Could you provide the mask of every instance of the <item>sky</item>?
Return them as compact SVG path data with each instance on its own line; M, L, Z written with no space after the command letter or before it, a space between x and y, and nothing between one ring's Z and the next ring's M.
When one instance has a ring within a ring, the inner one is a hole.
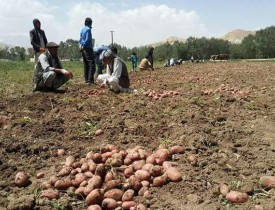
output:
M218 38L236 29L251 30L259 30L274 25L275 17L275 0L164 0L94 0L0 0L0 43L4 43L12 46L31 47L30 43L29 32L33 27L33 19L38 18L41 23L41 28L45 31L48 41L60 42L69 39L79 40L80 31L84 25L84 21L86 17L91 17L93 21L92 35L95 40L95 45L107 45L111 44L111 31L113 31L113 42L129 48L148 45L168 38L174 36L185 39L189 37L204 37L209 38L214 37Z

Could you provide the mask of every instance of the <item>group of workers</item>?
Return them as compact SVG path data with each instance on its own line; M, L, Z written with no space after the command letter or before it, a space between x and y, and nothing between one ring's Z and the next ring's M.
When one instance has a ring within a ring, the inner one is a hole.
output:
M100 86L104 86L117 93L122 92L126 92L129 90L130 82L128 71L125 63L117 54L117 50L115 47L110 49L106 46L102 46L94 48L93 47L91 27L92 29L92 18L87 17L84 22L84 27L80 30L79 51L81 52L83 60L84 75L85 83L92 86L96 81ZM34 85L33 92L40 91L54 91L56 90L72 78L73 78L72 70L64 69L58 56L58 49L59 45L54 42L48 42L45 32L41 28L41 23L38 19L34 19L33 22L34 27L30 32L30 38L35 54L35 58ZM154 70L153 63L153 54L154 48L152 47L148 50L148 54L141 60L139 67L140 70ZM134 51L130 58L132 65L132 70L136 71L138 58ZM95 82L96 65L97 67L97 77ZM103 68L106 67L106 73L103 75Z

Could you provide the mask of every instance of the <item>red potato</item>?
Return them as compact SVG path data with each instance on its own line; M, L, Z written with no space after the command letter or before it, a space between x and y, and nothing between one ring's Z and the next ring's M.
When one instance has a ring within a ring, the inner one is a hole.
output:
M29 176L27 175L23 172L18 172L15 176L15 182L16 186L20 187L24 187L26 186L30 183Z
M43 190L40 195L40 198L46 198L50 200L54 199L58 199L59 197L59 191L54 190L50 189L48 190Z
M102 178L100 176L96 175L94 175L89 181L88 179L88 184L94 187L95 188L100 188L102 184Z
M169 150L167 149L159 149L155 154L156 159L156 163L159 165L162 165L164 161L168 160L171 156Z
M128 153L128 155L124 158L128 158L133 161L140 160L140 157L138 152L131 152L133 153Z
M105 157L107 161L108 158L111 158L113 154L112 152L104 152L106 153L102 153L101 155L104 160Z
M155 161L156 158L154 154L151 155L146 158L146 163L156 164L156 159Z
M86 174L81 173L77 173L79 174L76 174L75 179L71 181L71 184L75 187L81 186L80 185L81 183L87 179L88 178L84 175Z
M124 176L127 178L128 178L134 174L134 171L132 166L130 166L126 168L124 172Z
M150 163L145 163L147 164L143 165L142 170L148 171L149 173L150 170L154 165Z
M142 169L142 167L146 164L145 160L140 160L138 161L134 161L132 164L134 171L136 171Z
M70 179L60 179L62 180L57 180L54 185L55 188L59 190L64 190L68 189L71 185L72 184Z
M182 180L182 176L180 172L175 168L173 167L171 167L167 169L166 172L167 176L169 179L170 180L173 182L178 182Z
M69 167L72 166L72 165L75 161L75 157L73 156L69 156L66 158L65 165Z
M121 200L124 193L122 190L118 189L111 189L104 193L104 198L111 198L117 201L120 201Z
M129 158L127 158L127 155L124 160L124 164L126 165L130 165L133 161Z
M229 192L229 187L225 184L221 184L219 188L221 194L224 198Z
M58 179L59 178L55 176L51 176L49 182L50 180L51 185L54 185L55 183Z
M166 170L171 167L179 165L175 162L169 161L164 161L162 166L164 166L162 167Z
M106 170L105 165L101 164L98 164L96 170L94 174L100 176L102 178L104 178L106 174Z
M93 162L89 162L88 165L89 163L89 171L93 173L96 171L97 165L97 164Z
M143 197L147 199L152 199L152 195L150 191L148 190L144 192Z
M114 176L112 172L111 171L107 172L107 173L105 177L104 181L107 182L114 179Z
M103 197L104 193L103 195L103 190L101 189L95 189L93 190L87 195L86 200L87 205L100 204L102 203Z
M126 201L124 202L123 202L121 206L123 209L124 210L128 210L132 207L135 207L136 206L136 202L134 201Z
M142 187L138 192L139 197L140 196L143 196L145 192L150 188L146 187Z
M184 153L185 149L183 146L174 146L170 148L170 154L180 154Z
M97 205L91 205L86 209L89 210L102 210L101 206Z
M148 181L141 181L142 186L145 187L149 187L150 186L150 182Z
M160 176L163 174L161 166L157 165L154 165L150 170L149 172L151 176L155 177Z
M248 197L247 193L244 193L236 191L230 191L226 196L226 200L227 200L232 203L243 203L247 201L248 199Z
M72 169L70 173L70 175L74 176L78 173L79 173L76 169Z
M275 176L262 176L260 179L259 183L261 187L264 187L262 188L268 189L275 188Z
M70 166L75 169L77 168L81 168L82 164L81 162L75 162Z
M94 153L92 156L92 160L96 163L101 163L102 161L102 155L99 153Z
M120 180L111 180L105 183L103 188L105 192L111 189L119 187L121 184Z
M122 158L115 158L111 157L113 158L109 158L106 160L106 164L110 165L114 167L121 167L119 166L123 165L124 162L123 162Z
M156 177L153 179L153 183L152 186L157 187L161 187L167 183L167 176L165 173L164 175Z
M122 198L123 203L125 201L132 201L134 197L135 193L135 191L133 189L129 189L125 191L122 197Z
M123 159L129 154L124 150L120 150L119 153Z
M151 174L147 171L143 170L137 170L135 173L135 177L140 181L150 181Z
M88 178L92 178L94 176L92 172L88 171L84 172L84 175Z
M88 171L89 169L89 164L87 163L83 163L81 167L81 171L84 172Z
M118 205L116 201L117 200L115 200L111 198L105 198L102 202L102 203L101 205L104 210L113 210L118 207Z

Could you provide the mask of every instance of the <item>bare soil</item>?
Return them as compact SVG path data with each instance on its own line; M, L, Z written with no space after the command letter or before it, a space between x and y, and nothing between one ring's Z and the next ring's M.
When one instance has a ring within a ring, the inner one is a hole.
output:
M118 145L123 149L133 148L138 145L149 151L156 151L161 144L169 148L174 145L180 145L186 148L185 153L174 156L174 161L178 163L177 167L183 177L183 181L176 183L170 182L160 188L149 188L154 198L141 201L150 209L169 210L210 209L254 209L257 204L269 210L275 209L275 190L263 190L259 185L259 178L264 175L275 176L275 87L275 62L238 62L186 64L173 67L157 69L151 72L145 71L130 74L132 87L138 89L138 94L116 93L101 89L97 86L88 86L76 81L67 85L65 93L28 93L24 95L1 98L0 107L0 209L88 209L84 200L72 198L64 191L58 201L46 201L39 198L40 183L58 171L67 156L72 155L79 159L83 157L90 151L96 151L108 144ZM249 193L249 200L241 204L230 204L219 192L219 187L223 182L233 190ZM15 174L21 170L29 175L31 182L28 186L20 188L14 184ZM169 95L160 99L149 97L143 93L149 90L161 93L165 91L178 91L178 95ZM187 159L193 153L197 158L197 163L191 164ZM45 178L36 179L36 174L41 171L45 172ZM65 156L57 156L57 151L61 148L65 149ZM93 133L98 129L102 129L104 133L97 136Z

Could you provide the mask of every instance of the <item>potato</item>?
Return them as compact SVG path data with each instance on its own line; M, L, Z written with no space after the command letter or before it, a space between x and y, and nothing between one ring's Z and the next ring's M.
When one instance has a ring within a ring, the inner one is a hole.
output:
M74 156L69 156L66 158L65 165L69 167L72 166L73 162L74 164L75 158Z
M149 172L151 176L155 177L160 176L163 174L162 169L160 166L156 165L152 167Z
M122 197L122 198L123 203L125 201L132 201L134 197L135 193L135 191L133 189L129 189L125 191Z
M108 191L104 193L104 198L111 198L117 201L121 200L123 195L124 194L122 190L118 189L115 188L115 189L108 190Z
M102 178L100 176L96 175L94 175L88 182L88 184L94 187L95 188L100 188L102 184Z
M54 185L55 188L59 190L64 190L68 189L71 185L72 184L70 179L60 179L62 180L57 180Z
M71 172L72 168L68 167L66 167L62 168L58 173L57 176L62 177L69 175Z
M71 183L74 187L78 187L81 183L87 179L88 178L84 175L86 174L81 173L77 173L79 174L76 174L75 179L71 181Z
M50 189L46 190L41 191L40 198L46 198L50 200L54 199L58 199L59 197L59 191L54 190Z
M183 146L174 146L170 148L170 154L180 154L184 153L185 149Z
M58 149L57 152L58 157L59 156L63 156L65 154L65 150L63 149Z
M143 196L145 191L146 191L150 188L146 187L142 187L138 192L139 197L140 196Z
M228 193L229 191L229 187L225 184L221 184L219 188L221 194L224 198Z
M40 188L44 190L47 189L52 188L52 185L50 181L44 181L40 184Z
M88 178L92 178L94 176L92 172L88 171L84 172L84 175Z
M83 196L84 194L85 187L81 186L75 190L75 194L78 194Z
M111 198L105 198L102 202L102 203L101 205L104 210L113 210L118 207L118 205L116 201L117 200L115 200Z
M45 175L45 173L43 172L38 172L36 175L37 178L39 179L44 177Z
M167 176L165 173L164 175L156 177L153 179L153 183L152 186L156 187L160 187L164 185L165 183L166 185L167 180Z
M156 158L154 154L151 155L146 158L146 163L156 164L155 158L156 160Z
M91 205L86 209L89 210L102 210L101 206L97 205Z
M94 134L96 135L94 136L98 136L104 133L105 132L101 129L97 129L99 130L96 130Z
M196 165L197 161L197 159L196 155L192 154L187 157L188 162L192 165Z
M135 173L134 172L134 171L132 166L130 166L126 168L124 172L124 176L127 178L128 178Z
M226 196L226 200L227 200L232 203L243 203L247 201L248 199L248 197L247 193L244 193L236 191L230 191Z
M127 210L131 208L132 207L136 206L136 202L134 201L126 201L122 203L122 206L123 210Z
M162 167L166 170L171 167L179 165L177 163L170 161L164 161L162 166L164 166Z
M80 162L72 162L74 163L70 166L75 169L78 168L80 169L79 173L80 171L81 173L81 169L82 163Z
M55 176L51 176L49 182L50 180L51 185L54 185L55 183L58 179L59 178Z
M148 190L144 192L143 197L147 199L151 199L152 197L151 192Z
M96 171L97 165L97 164L93 162L89 162L88 165L89 163L89 171L93 173Z
M18 172L15 176L15 182L16 186L20 187L24 187L26 186L30 183L29 176L27 175L23 172Z
M262 176L260 179L259 183L261 187L264 187L262 188L268 189L275 188L275 176Z
M106 191L107 191L111 189L119 187L120 184L121 186L121 184L120 180L111 180L105 183L103 188L105 192Z
M87 195L86 200L87 205L100 204L102 203L103 197L104 193L103 195L103 190L101 189L95 189L93 190Z
M114 177L113 172L109 171L108 173L107 171L104 181L107 182L114 179Z
M137 170L135 173L136 178L140 181L150 181L151 174L147 171L143 170Z
M89 164L87 163L83 163L81 167L81 172L85 172L89 170Z
M145 163L147 164L143 165L142 170L148 171L149 173L150 170L154 165L150 163Z
M140 203L140 204L137 205L135 209L138 210L146 210L147 209L144 205Z
M141 181L142 186L145 187L149 187L150 186L150 182L148 181Z
M171 167L167 169L166 172L167 176L169 179L170 180L173 182L178 182L182 180L182 178L181 174L176 168L172 167Z
M106 173L105 165L102 164L98 164L96 170L94 174L99 176L103 178L105 177Z
M142 168L145 164L146 163L145 160L141 160L137 161L134 161L132 164L134 171L136 171L142 169Z

